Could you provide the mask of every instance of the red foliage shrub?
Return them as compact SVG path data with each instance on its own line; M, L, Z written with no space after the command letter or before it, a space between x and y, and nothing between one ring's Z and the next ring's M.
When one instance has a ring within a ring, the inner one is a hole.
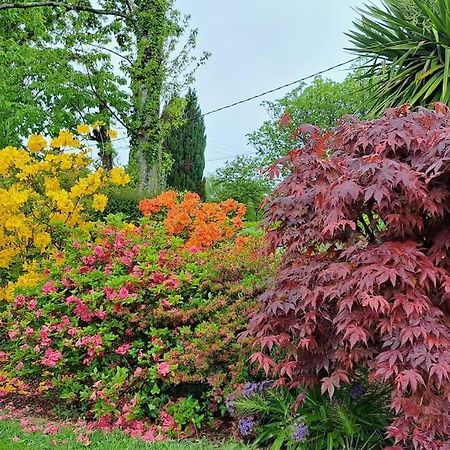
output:
M360 121L354 118L344 118L332 132L324 133L310 125L301 126L296 132L307 134L309 139L304 149L295 150L277 163L291 169L290 176L281 183L267 202L266 226L271 250L283 250L282 265L275 279L261 298L261 308L251 321L249 332L255 336L262 351L253 355L252 360L292 385L320 384L323 392L332 396L335 388L351 380L362 366L369 371L370 380L392 384L392 405L397 417L388 430L397 443L420 449L445 449L450 435L450 258L450 112L445 106L437 104L434 111L423 109L413 112L404 107L387 111L384 117L373 121Z

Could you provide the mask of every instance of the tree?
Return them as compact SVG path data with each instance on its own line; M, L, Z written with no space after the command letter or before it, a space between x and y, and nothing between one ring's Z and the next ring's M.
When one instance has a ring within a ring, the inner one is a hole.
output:
M208 201L224 201L230 198L234 199L241 203L245 204L247 209L246 215L246 219L250 221L255 221L261 219L262 215L262 211L260 208L261 203L271 190L274 185L269 179L261 173L261 161L257 158L245 156L238 156L233 160L226 163L225 167L218 169L215 174L207 178L206 188Z
M0 30L0 119L3 125L0 140L0 148L10 144L19 145L22 139L33 133L42 133L52 136L64 128L73 129L80 123L98 123L90 137L99 144L100 155L104 165L110 167L112 160L112 152L106 151L110 140L108 134L109 122L116 116L119 120L129 114L130 109L126 94L121 87L126 82L121 75L113 73L110 52L99 50L93 43L103 39L100 33L92 34L92 29L100 25L96 16L87 15L62 14L60 10L44 8L25 10L9 10L1 12L2 26ZM85 36L81 44L78 38L81 34Z
M399 443L413 443L405 447L426 450L445 450L450 438L450 170L449 132L450 128L450 108L436 103L434 112L423 108L411 112L407 106L388 110L385 116L371 121L348 119L328 134L311 125L301 125L298 131L308 136L303 149L293 151L282 160L292 172L276 189L267 203L266 227L269 249L282 254L282 261L275 279L260 298L260 311L251 318L250 331L262 351L252 356L268 373L294 385L320 385L323 392L333 397L335 389L356 379L362 369L368 372L370 381L390 385L392 389L391 406L396 416L387 433Z
M302 123L310 123L325 129L331 129L336 123L337 119L347 114L353 114L363 118L366 114L366 101L368 96L367 84L359 81L356 73L350 74L342 83L317 77L310 86L303 84L279 100L272 102L265 102L264 105L270 116L270 120L264 122L260 129L249 135L249 141L256 149L258 154L262 159L262 164L268 165L285 154L294 147L302 145L301 136L293 138L293 133L295 129L295 124Z
M203 175L205 166L205 159L206 139L204 119L199 106L196 92L190 89L185 99L184 116L184 123L180 126L171 130L166 139L164 145L167 152L172 156L173 164L170 170L167 180L167 185L179 191L189 191L198 193L203 199L205 196L205 183Z
M371 113L378 114L387 108L406 104L426 106L433 102L438 101L448 104L450 100L449 78L450 74L450 51L449 47L450 37L450 2L446 0L382 0L381 6L367 5L365 9L360 10L361 16L354 24L355 29L348 34L353 45L350 50L366 60L365 70L362 75L365 79L374 80L374 88L371 100Z
M166 159L162 149L163 130L160 115L165 99L173 97L175 90L183 89L191 81L196 68L205 61L207 55L197 58L188 55L196 43L197 30L190 31L186 43L178 54L174 54L176 44L185 32L187 23L173 7L173 0L143 0L55 1L19 1L0 4L0 16L5 24L12 15L16 25L11 27L19 33L24 27L31 30L21 42L5 33L3 50L11 60L3 68L3 73L12 70L13 86L26 86L21 91L28 109L24 109L21 102L4 101L7 111L23 117L18 119L23 128L34 129L45 123L49 111L58 115L57 127L70 127L83 116L89 118L93 115L107 126L111 121L125 128L131 142L129 167L141 189L159 190L164 186L163 169ZM11 41L16 42L19 53L8 51ZM91 138L104 139L104 130ZM111 148L107 139L105 152ZM24 62L20 52L27 54ZM12 105L17 105L18 114ZM21 133L16 139L28 133ZM36 93L40 101L35 101Z

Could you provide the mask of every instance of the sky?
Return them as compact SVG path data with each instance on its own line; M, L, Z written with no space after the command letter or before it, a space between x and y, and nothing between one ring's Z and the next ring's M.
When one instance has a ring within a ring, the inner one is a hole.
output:
M350 45L344 33L352 28L352 22L358 15L354 8L363 6L368 1L358 0L177 0L177 6L182 12L191 14L191 25L199 29L198 49L210 51L212 55L206 65L199 69L195 86L198 94L203 113L296 80L350 59L352 55L343 49ZM268 115L261 105L262 100L274 100L283 96L290 90L288 88L260 99L205 117L208 142L206 153L206 173L210 173L237 154L249 154L255 151L248 143L247 134L259 128ZM342 80L346 73L344 69L337 69L327 74L330 79Z
M368 0L177 0L178 9L191 15L191 26L199 29L198 50L211 52L212 56L205 66L199 69L194 87L197 91L203 113L296 80L350 59L352 55L343 49L349 45L345 32L351 29L353 20L357 17L356 7L362 7ZM261 105L262 100L274 100L283 96L290 90L285 89L275 94L205 117L208 142L206 153L206 174L211 173L238 154L250 154L255 151L248 143L247 134L259 128L268 115ZM344 79L346 72L340 68L328 73L328 77L335 80Z

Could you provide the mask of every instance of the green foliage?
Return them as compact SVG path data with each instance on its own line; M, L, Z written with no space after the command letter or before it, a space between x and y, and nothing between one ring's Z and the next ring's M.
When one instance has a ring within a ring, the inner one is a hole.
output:
M246 219L250 221L256 221L262 218L262 212L260 205L264 198L271 192L273 185L270 180L261 173L261 161L256 158L239 156L230 162L227 162L225 166L217 170L214 175L208 177L206 187L208 201L223 201L229 198L232 198L246 205L247 210L246 215Z
M329 129L333 127L338 119L344 115L353 114L363 118L367 111L368 84L358 80L357 71L347 76L343 82L337 82L319 77L310 85L303 84L279 100L272 102L265 102L264 105L270 117L259 129L249 135L249 141L255 148L261 161L261 166L267 166L294 148L302 145L301 137L295 139L291 136L297 126L303 124L312 124L324 129ZM287 115L292 119L289 123L280 124L280 120Z
M205 165L205 156L206 140L204 120L200 109L195 91L190 89L185 101L184 116L184 123L180 126L171 130L168 135L164 144L165 150L172 156L173 164L167 178L167 185L172 188L178 191L182 191L197 192L203 199L205 196L205 184L203 176Z
M254 443L265 448L277 449L338 450L348 449L357 450L381 449L389 443L384 440L384 430L388 423L389 414L388 410L389 390L379 385L352 385L354 386L337 391L332 399L321 394L319 389L291 390L284 388L270 388L253 392L241 393L232 400L232 406L235 417L241 418L239 422L252 419L255 425L251 435L247 436Z
M109 109L122 120L129 115L130 107L124 87L126 82L122 73L113 71L113 61L110 52L101 49L97 45L105 46L111 42L111 33L102 28L103 21L89 14L65 14L57 10L46 8L2 11L0 15L2 26L0 30L0 119L3 125L0 140L0 147L13 144L19 144L20 140L32 133L42 133L53 136L61 129L74 129L79 123L92 123L98 120L108 123L112 117Z
M137 224L141 218L142 215L139 209L139 202L146 197L145 193L141 193L135 186L124 186L120 187L114 187L108 188L105 192L108 198L108 202L104 211L96 213L93 218L98 220L106 218L109 215L122 215L122 219L128 222Z
M167 410L172 416L177 424L183 429L188 429L193 426L195 430L199 429L204 421L205 417L205 414L202 414L202 407L197 399L190 396L186 398L181 398L174 403L167 406Z
M348 34L353 45L351 50L362 57L366 62L362 78L374 81L374 87L371 99L371 114L377 115L389 107L400 106L404 104L428 106L432 102L439 101L448 104L450 100L449 78L450 70L450 50L448 46L450 39L450 2L446 0L382 0L381 6L366 5L365 9L360 10L361 16L354 24L354 30Z

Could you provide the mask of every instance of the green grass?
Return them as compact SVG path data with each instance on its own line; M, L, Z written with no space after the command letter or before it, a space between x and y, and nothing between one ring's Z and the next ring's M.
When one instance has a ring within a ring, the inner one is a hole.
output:
M141 441L130 438L119 432L109 433L107 434L97 431L90 435L91 444L87 447L77 441L76 435L69 429L63 429L57 435L48 436L41 433L24 433L19 423L11 420L0 421L0 450L26 450L30 449L37 450L80 450L82 449L97 450L185 450L189 449L196 450L212 450L216 449L227 450L242 450L249 447L236 443L221 443L213 444L206 441L192 442L194 441L152 443L145 443Z

